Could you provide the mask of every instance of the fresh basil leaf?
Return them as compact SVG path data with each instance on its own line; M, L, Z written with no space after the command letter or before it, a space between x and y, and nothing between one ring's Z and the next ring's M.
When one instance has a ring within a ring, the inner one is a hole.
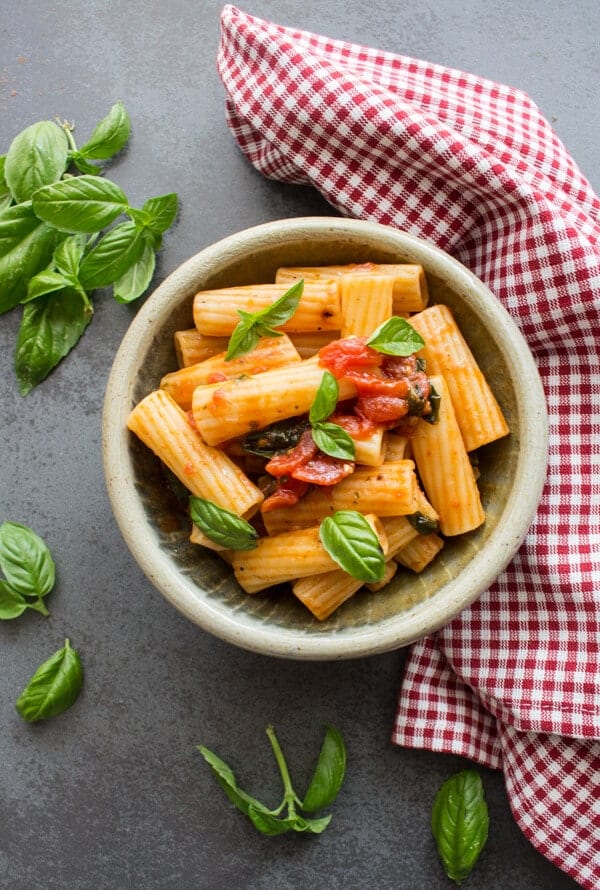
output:
M15 591L4 581L0 580L0 620L10 620L18 617L25 612L28 607L28 603L23 596Z
M234 330L229 341L225 358L226 362L250 351L259 343L260 336L272 337L281 336L280 332L272 329L283 324L291 318L297 309L303 291L304 283L302 279L290 287L284 294L268 307L255 313L248 313L238 309L241 320Z
M251 352L260 340L260 335L256 330L254 322L249 314L238 310L238 314L242 315L242 320L238 323L229 340L225 357L225 361L229 361L239 356Z
M32 198L34 192L42 186L57 182L65 171L67 164L67 139L61 128L51 121L41 121L26 128L14 138L7 153L4 172L6 181L16 202L25 202Z
M309 420L312 425L326 420L335 410L339 396L339 386L337 381L333 374L326 370L324 372L309 413Z
M0 214L12 204L12 196L4 175L6 155L0 156Z
M84 304L80 294L70 289L65 289L26 304L17 338L15 357L15 366L21 394L26 395L35 386L42 381L79 340L92 317L89 307Z
M126 221L109 230L98 242L92 250L82 260L79 271L79 278L83 287L88 290L110 285L119 280L139 259L144 249L145 241L143 235L133 222Z
M89 140L79 148L79 155L84 158L99 160L109 159L125 146L129 138L131 130L131 124L129 116L123 104L121 100L113 105L108 114L98 124L93 131Z
M336 798L344 781L346 766L346 748L342 737L339 731L331 725L326 725L326 732L315 770L302 803L302 809L307 812L314 812L328 807Z
M331 822L332 816L328 814L327 816L316 818L302 818L303 827L301 830L311 834L321 834L329 824Z
M120 303L129 303L139 298L146 290L150 284L155 270L156 257L153 245L146 240L141 254L137 261L114 283L114 299Z
M257 545L258 533L248 522L236 514L221 507L209 500L197 497L191 496L189 501L191 518L194 523L211 540L227 548L237 550L246 550L255 549Z
M377 536L363 515L356 511L345 510L336 512L322 521L319 533L323 546L330 556L345 571L358 580L369 582L382 580L385 573L385 559Z
M277 836L290 831L307 831L306 820L297 815L286 817L279 817L271 813L266 813L258 810L251 806L247 814L255 827L263 834L267 836Z
M239 788L234 774L230 767L213 752L201 745L196 748L208 763L228 798L241 812L248 816L251 807L257 812L271 814L270 810L257 800Z
M8 311L20 303L27 293L28 281L37 273L47 268L57 243L63 236L36 217L30 203L16 205L5 210L0 216L0 313Z
M96 176L102 174L102 168L90 162L78 151L69 151L68 156L68 162L74 164L81 173Z
M109 180L90 175L82 175L41 187L34 194L32 198L34 212L38 217L61 231L72 233L82 232L87 233L98 231L111 223L128 208L128 201L123 191Z
M344 460L354 461L356 456L354 440L350 436L347 431L337 424L321 422L312 425L312 435L313 439L321 451L330 456Z
M68 237L58 245L54 253L53 262L56 269L73 282L77 281L79 274L79 268L85 249L87 241L86 236L82 234L75 234Z
M29 302L47 294L63 289L69 285L69 281L61 274L50 270L46 270L39 273L30 279L25 297L20 301L23 303Z
M278 327L285 323L293 316L297 309L303 292L304 282L302 278L291 286L284 294L268 307L256 313L257 320L273 327Z
M80 658L76 650L71 647L68 638L64 646L38 668L17 700L16 709L26 722L35 722L58 715L73 705L80 693L83 680L83 673Z
M484 797L483 785L480 776L475 770L467 769L456 774L445 781L437 793L432 812L431 826L441 861L449 878L459 883L466 878L473 868L487 840L489 823L488 809Z
M367 341L367 345L381 353L401 357L410 355L420 350L426 344L418 332L412 327L406 319L397 316L393 316L378 327Z
M144 203L142 210L148 217L148 222L145 224L150 228L159 233L165 232L174 223L178 209L178 195L173 193L163 195L151 198Z
M0 567L11 589L20 595L43 597L51 591L55 582L55 566L49 549L41 537L28 527L14 522L6 521L0 525Z

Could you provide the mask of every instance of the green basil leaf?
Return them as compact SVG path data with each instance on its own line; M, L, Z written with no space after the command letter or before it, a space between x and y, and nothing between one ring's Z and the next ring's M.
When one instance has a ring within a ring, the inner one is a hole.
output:
M437 391L433 385L430 385L430 391L429 400L431 407L431 411L429 415L423 416L423 420L433 425L438 423L439 419L441 402L441 396Z
M303 292L304 282L301 278L291 286L284 294L268 307L254 314L256 321L263 323L271 327L277 327L282 325L286 322L293 316L297 309Z
M38 217L61 231L72 233L90 233L100 230L109 224L128 208L128 201L122 190L109 180L90 175L82 175L39 188L34 194L32 198L34 212Z
M313 425L327 419L335 410L339 396L339 386L337 381L333 374L326 370L323 374L320 384L310 409L309 416L310 423Z
M113 105L106 117L96 126L89 140L79 148L79 155L84 158L99 160L109 159L125 146L129 138L131 130L131 124L129 116L122 102L119 101Z
M54 253L53 262L56 269L73 282L78 279L80 265L85 249L87 241L86 236L82 234L75 234L68 237L58 245Z
M336 798L344 780L346 767L346 748L340 732L331 725L326 725L326 732L315 770L304 798L302 805L302 809L307 812L314 812L328 807Z
M79 271L79 277L82 285L85 289L89 290L110 285L119 280L139 259L144 249L145 241L143 235L133 222L129 221L118 224L107 232L84 258L81 263Z
M176 217L178 209L178 195L173 193L163 195L151 198L144 203L142 209L148 218L147 226L157 232L162 233L171 227Z
M2 155L0 158L0 214L12 204L12 196L4 175L6 155Z
M53 588L55 581L55 565L47 545L31 528L14 522L6 521L0 525L0 568L13 591L24 596L45 597Z
M242 315L242 320L238 323L229 340L225 357L225 361L229 361L234 358L252 351L260 339L260 335L256 330L255 325L249 314L238 310L238 314Z
M308 833L315 834L321 834L329 824L331 822L332 816L328 815L323 817L312 819L314 818L303 818L304 827L301 829Z
M385 559L376 534L362 514L356 511L345 510L336 512L322 521L320 528L320 539L325 549L334 561L345 571L353 577L364 582L381 581L385 573Z
M255 812L270 814L270 810L257 800L239 788L234 774L230 767L213 752L201 745L196 747L208 763L228 798L241 812L248 816L251 806Z
M303 826L304 821L300 816L284 817L278 817L271 813L260 811L254 807L250 806L247 814L255 827L263 834L267 836L277 836L290 831L302 831L306 829Z
M227 548L237 550L246 550L255 549L257 545L258 534L252 525L238 515L219 506L209 500L197 497L191 496L189 501L191 518L200 530L211 540Z
M153 246L146 240L141 254L137 261L115 282L114 295L115 300L120 303L129 303L139 298L147 289L152 279L155 269L156 256Z
M393 316L378 327L367 341L367 345L379 352L389 355L401 357L411 355L423 348L425 342L418 332L412 327L406 319L397 316Z
M431 826L441 861L449 878L459 883L466 878L473 868L487 840L489 823L488 811L484 796L482 781L476 770L467 769L456 774L445 781L437 793L432 812Z
M241 320L233 331L228 344L225 360L228 361L252 350L259 341L261 336L270 337L281 336L280 332L272 329L283 324L293 316L299 304L304 284L303 280L299 280L290 287L284 294L268 307L255 313L248 313L238 309Z
M26 304L17 338L15 357L15 366L21 394L26 395L35 386L42 381L79 340L93 316L76 291L66 289Z
M41 121L26 128L14 138L6 156L4 176L16 203L28 201L39 187L59 181L66 168L68 144L65 134L61 128L51 121Z
M8 311L20 303L27 293L28 281L37 273L47 268L56 245L63 236L36 217L30 203L16 205L5 210L0 216L0 313Z
M80 658L76 650L71 647L68 638L64 646L38 668L17 700L16 709L26 722L35 722L58 715L73 705L80 693L83 680L83 673Z
M313 425L312 432L313 439L321 451L330 456L344 460L354 461L356 455L354 441L347 431L337 424L320 422Z
M63 289L69 285L69 281L61 274L50 270L46 270L39 273L29 280L26 296L20 302L25 303L34 300L44 295Z
M68 158L68 162L74 164L81 173L96 176L102 174L102 168L90 162L78 151L69 151Z
M28 604L24 597L15 591L4 581L0 580L0 620L10 620L19 617L28 608Z

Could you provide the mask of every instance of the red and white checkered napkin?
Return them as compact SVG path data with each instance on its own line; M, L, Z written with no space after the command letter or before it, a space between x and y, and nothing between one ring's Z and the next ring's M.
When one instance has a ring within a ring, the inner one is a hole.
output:
M227 120L239 146L257 168L270 178L313 185L345 215L374 220L425 237L453 255L487 283L519 325L537 361L547 396L550 419L549 475L541 504L526 540L510 566L481 599L434 636L414 645L408 658L393 735L398 744L461 754L489 767L503 769L515 819L535 846L585 887L600 887L600 366L600 201L531 99L517 90L459 71L274 25L227 6L223 12L218 68L227 92Z

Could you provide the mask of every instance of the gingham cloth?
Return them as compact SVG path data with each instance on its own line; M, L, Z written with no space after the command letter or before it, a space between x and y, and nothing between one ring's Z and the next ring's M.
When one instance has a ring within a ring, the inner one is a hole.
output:
M523 832L541 852L588 889L600 887L600 512L599 463L600 201L534 103L523 92L467 73L271 24L228 6L223 9L218 68L226 90L226 120L241 149L258 170L273 179L314 185L341 214L380 222L425 237L453 255L487 283L519 325L537 361L547 397L550 420L549 476L537 515L520 551L492 588L440 632L414 645L407 660L393 733L396 744L455 753L504 772L511 808Z

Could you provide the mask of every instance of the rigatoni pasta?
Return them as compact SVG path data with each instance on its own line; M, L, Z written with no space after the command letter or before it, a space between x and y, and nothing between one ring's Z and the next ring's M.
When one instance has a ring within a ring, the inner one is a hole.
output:
M447 306L432 305L421 265L360 263L335 266L279 268L275 281L199 292L193 299L194 328L174 333L179 370L174 369L132 410L127 426L164 462L190 492L191 540L228 562L242 590L253 595L279 584L289 584L295 597L321 622L362 589L379 596L394 576L398 585L407 571L423 572L444 546L446 538L474 531L486 520L470 452L508 433L506 420ZM236 545L219 543L192 507L193 498L226 512L229 522L244 522L252 534ZM353 554L341 524L323 533L330 520L360 515L376 552L377 575L362 566L360 548ZM293 312L277 316L275 329L260 321L291 283L304 281ZM241 334L232 349L240 323L252 332L247 344ZM396 352L394 344L407 336L411 347Z

